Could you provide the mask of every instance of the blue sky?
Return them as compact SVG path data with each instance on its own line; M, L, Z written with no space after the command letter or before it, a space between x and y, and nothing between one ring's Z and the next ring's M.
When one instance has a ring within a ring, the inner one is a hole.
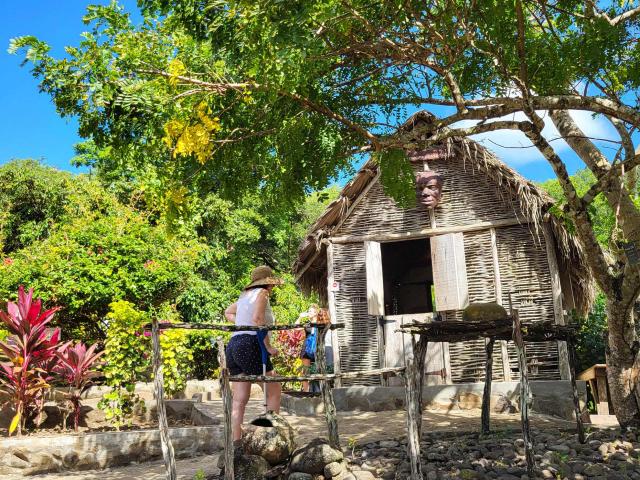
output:
M107 4L109 0L66 0L55 2L48 0L22 0L18 2L3 2L0 21L0 103L2 110L0 117L0 164L16 158L29 158L42 159L45 163L61 169L76 171L69 163L73 155L73 144L80 140L77 134L77 123L72 119L63 119L58 116L49 96L38 92L37 81L31 76L28 67L20 67L21 57L6 53L10 38L25 35L34 35L52 45L53 54L60 56L64 55L64 46L78 43L82 32L88 30L82 22L86 4ZM135 5L135 0L122 1L131 10Z
M23 0L19 2L5 2L0 22L0 102L3 108L0 118L0 164L15 158L35 158L61 169L76 171L70 164L73 153L73 144L80 140L77 134L75 119L63 119L58 116L49 97L38 92L36 80L30 74L28 68L20 68L20 57L9 55L6 51L10 38L29 34L34 35L50 44L55 55L64 55L64 45L75 45L86 27L81 20L88 3L108 3L108 0L68 0L57 2L46 0ZM520 132L497 132L475 138L494 152L504 161L529 179L540 181L554 177L553 171L535 148L525 148L530 144ZM573 115L589 135L600 138L619 139L613 127L603 118L592 118L589 114L577 112ZM567 145L560 141L553 141L554 145L565 161L570 173L583 166ZM134 0L121 1L129 11L137 11ZM547 138L552 139L558 135L553 127L548 127L545 132ZM446 112L442 109L433 109L438 116ZM601 144L610 148L616 146L606 142Z

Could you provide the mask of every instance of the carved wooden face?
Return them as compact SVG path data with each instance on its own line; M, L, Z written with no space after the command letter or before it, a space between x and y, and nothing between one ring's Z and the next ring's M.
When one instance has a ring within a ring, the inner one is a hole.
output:
M442 196L443 178L433 171L427 171L425 172L420 172L416 177L416 190L417 198L420 203L428 208L434 208L441 202Z

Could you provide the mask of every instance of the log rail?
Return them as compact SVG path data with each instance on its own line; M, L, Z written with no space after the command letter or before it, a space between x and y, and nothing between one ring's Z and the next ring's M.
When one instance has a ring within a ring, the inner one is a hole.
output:
M269 383L307 380L320 382L330 444L335 448L340 449L336 409L330 382L345 378L355 378L374 375L403 375L406 367L387 368L350 372L326 374L326 360L324 354L325 335L330 330L345 328L343 323L326 324L309 323L290 325L252 326L241 326L211 323L205 324L171 323L155 321L145 326L145 330L151 330L154 339L153 346L154 372L156 372L155 393L158 404L159 420L159 427L161 434L161 444L166 467L168 480L176 480L175 460L169 435L162 385L162 362L158 339L160 330L176 329L199 330L209 330L229 332L256 331L273 331L292 330L313 327L318 329L318 340L316 348L316 357L320 373L311 375L291 376L268 376L230 375L226 365L226 355L221 337L217 340L220 369L220 378L224 416L225 480L232 480L234 476L234 456L231 424L232 402L230 382L262 382Z

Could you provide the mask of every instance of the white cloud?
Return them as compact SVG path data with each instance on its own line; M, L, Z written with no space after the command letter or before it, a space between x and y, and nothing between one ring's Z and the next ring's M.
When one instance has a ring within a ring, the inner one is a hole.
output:
M472 138L481 143L496 154L504 161L512 166L516 167L536 162L547 162L522 132L514 130L501 130L472 136ZM616 130L607 119L600 115L594 117L590 112L582 111L570 111L571 115L586 135L593 138L620 141ZM544 110L538 113L545 119L545 127L542 133L561 157L571 149L564 140L557 139L561 136ZM609 142L596 140L595 142L607 155L615 151L616 145ZM520 112L500 118L500 120L509 120L522 121L526 119L523 113ZM476 121L463 121L454 125L454 127L468 127L474 125Z

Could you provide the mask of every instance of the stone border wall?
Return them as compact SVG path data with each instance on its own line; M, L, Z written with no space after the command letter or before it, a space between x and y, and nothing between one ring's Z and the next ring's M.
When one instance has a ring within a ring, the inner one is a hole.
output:
M29 475L74 470L86 470L99 469L136 462L144 462L162 457L159 431L154 429L141 431L86 433L77 435L33 436L5 438L0 439L0 476L11 474ZM204 454L209 454L222 450L222 426L210 426L171 428L170 435L177 458L184 458Z
M380 411L404 409L405 396L404 387L352 386L332 390L337 411ZM462 384L426 386L423 390L423 398L427 409L481 409L484 383L467 383ZM535 411L569 420L574 420L571 385L569 381L553 380L549 381L530 381L532 396L531 408ZM300 415L313 415L324 412L321 398L302 398L285 395L282 400L282 407L290 413ZM519 382L492 382L492 393L491 404L492 410L500 399L506 398L517 408L519 401ZM586 383L578 380L577 384L582 405L586 400Z

